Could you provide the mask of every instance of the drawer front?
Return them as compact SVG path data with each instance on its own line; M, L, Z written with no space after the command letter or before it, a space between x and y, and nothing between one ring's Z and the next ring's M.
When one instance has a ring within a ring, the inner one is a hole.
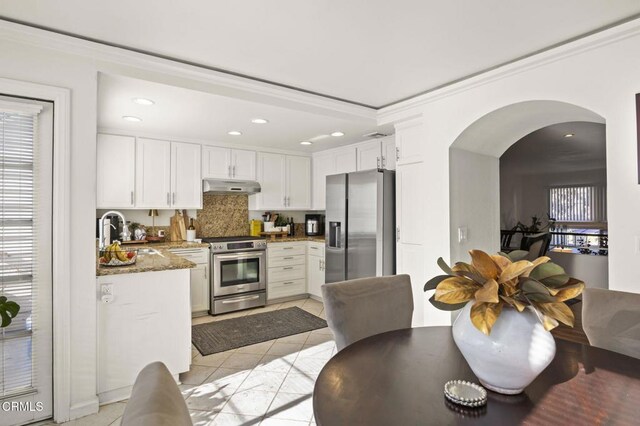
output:
M295 279L271 283L268 286L268 291L267 293L268 299L274 299L298 295L306 293L306 287L304 278L302 279Z
M324 257L325 253L325 246L324 244L316 243L310 243L308 249L308 254L312 256L315 256Z
M287 256L281 256L273 257L268 259L268 268L275 267L282 267L300 265L304 265L306 260L304 255L291 255Z
M284 256L299 255L306 255L306 243L294 243L273 243L269 245L267 249L268 255L270 259L274 257Z
M276 267L272 267L268 268L268 283L283 281L299 279L305 279L305 265L299 265Z
M183 250L185 249L169 249L168 251L176 255L198 264L207 264L209 261L209 253L210 253L209 249L201 249L197 250L189 249Z

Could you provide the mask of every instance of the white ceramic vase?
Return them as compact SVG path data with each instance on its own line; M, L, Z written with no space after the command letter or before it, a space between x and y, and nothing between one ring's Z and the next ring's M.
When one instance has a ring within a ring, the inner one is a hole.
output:
M470 301L462 310L452 327L453 337L455 342L474 373L486 388L504 394L518 394L536 378L550 363L555 355L556 348L554 339L550 332L546 331L533 312L528 308L521 313L510 307L505 306L493 327L489 336L476 329L470 319L470 311L474 301Z

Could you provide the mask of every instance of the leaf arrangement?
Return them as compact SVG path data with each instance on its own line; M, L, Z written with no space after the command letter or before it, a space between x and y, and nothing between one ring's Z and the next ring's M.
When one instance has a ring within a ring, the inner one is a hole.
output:
M6 327L10 325L12 321L12 318L16 317L20 309L20 307L16 302L10 301L4 296L0 296L0 317L1 319L0 328Z
M450 268L442 258L438 258L438 264L445 274L434 277L425 284L424 291L435 290L435 294L428 300L437 308L450 311L461 309L471 300L475 300L471 308L471 321L478 330L488 335L505 305L515 308L519 313L529 308L535 312L545 329L550 330L558 326L559 322L574 327L574 314L564 302L580 295L586 284L567 275L562 267L550 262L550 257L540 257L533 261L523 260L514 261L509 254L490 255L480 250L470 250L471 264L459 262Z

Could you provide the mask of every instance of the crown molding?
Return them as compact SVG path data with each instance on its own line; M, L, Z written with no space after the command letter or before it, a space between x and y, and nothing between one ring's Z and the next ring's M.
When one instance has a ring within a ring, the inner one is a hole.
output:
M220 87L247 95L269 99L273 103L286 107L305 106L309 112L336 114L375 120L377 114L374 108L355 104L270 83L207 68L200 66L129 49L105 44L5 20L0 17L0 39L65 53L85 58L96 64L97 71L109 73L128 70L156 73L198 82Z
M461 80L431 91L391 105L378 110L378 125L383 125L406 119L421 114L418 110L422 107L435 101L467 91L483 85L529 71L535 68L556 62L630 38L640 34L640 17L624 23L547 50Z

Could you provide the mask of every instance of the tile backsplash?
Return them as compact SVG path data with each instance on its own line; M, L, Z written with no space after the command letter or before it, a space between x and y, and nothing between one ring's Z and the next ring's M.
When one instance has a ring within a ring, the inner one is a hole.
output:
M249 235L249 224L248 195L244 194L209 194L205 193L203 196L203 209L197 211L197 219L200 224L200 228L202 236L212 237L227 236L242 236Z

